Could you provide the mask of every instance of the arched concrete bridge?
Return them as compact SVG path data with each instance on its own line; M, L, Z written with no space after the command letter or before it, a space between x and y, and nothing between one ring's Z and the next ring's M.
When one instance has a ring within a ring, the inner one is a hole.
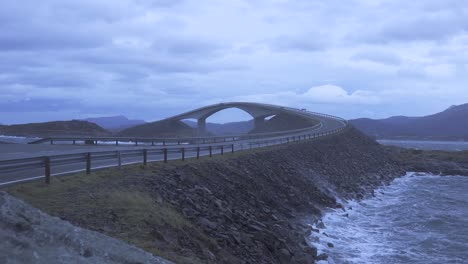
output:
M229 108L238 108L250 114L253 118L257 127L265 122L265 118L273 115L288 114L288 118L294 116L311 119L319 122L312 122L300 129L289 129L278 131L262 133L254 133L246 135L234 135L217 137L157 138L125 138L117 137L109 138L95 137L79 138L75 137L59 138L49 138L34 142L39 145L8 145L0 150L0 185L12 184L46 177L46 183L51 176L86 170L88 174L92 169L112 167L141 162L154 161L173 159L180 159L203 156L222 155L226 149L232 152L248 149L313 139L334 134L339 132L346 128L347 124L346 120L334 116L307 111L303 109L298 109L258 103L232 102L207 106L174 116L160 121L178 121L186 119L196 119L201 130L205 130L207 118L217 112ZM101 147L85 145L86 141L103 142ZM50 141L51 144L55 142L68 142L68 145L52 145L40 144ZM121 146L118 142L134 142L134 146ZM75 141L82 141L81 146L75 145ZM104 144L112 140L116 145ZM86 169L82 169L84 163L86 163ZM11 147L9 152L7 146Z
M261 127L265 122L265 118L280 114L288 114L315 119L319 121L324 118L321 116L315 116L302 110L274 105L246 102L229 102L227 103L221 103L207 106L164 119L166 121L180 121L186 119L196 119L199 132L202 136L206 131L206 122L207 118L220 111L231 108L236 108L246 112L254 119L254 129Z
M251 138L257 136L268 137L298 133L298 130L308 130L308 132L321 133L327 133L346 126L347 122L343 119L334 116L307 111L304 109L299 109L268 104L245 102L230 102L211 105L203 107L170 117L156 122L179 121L187 119L193 119L197 120L198 136L186 137L176 136L178 131L173 131L175 136L163 137L149 137L135 136L113 137L55 137L45 138L29 143L32 144L39 144L49 142L53 143L64 142L73 143L81 141L102 142L115 142L117 146L119 142L135 142L135 146L139 143L150 142L154 145L176 142L216 142L217 140L240 139L244 139L244 135L209 136L206 132L206 122L207 118L220 111L231 108L236 108L242 110L251 115L254 121L254 129L255 133L251 134ZM268 133L260 133L255 129L260 127L264 124L267 117L275 116L281 114L286 114L292 117L301 117L306 120L314 121L309 123L305 122L303 129L287 128L289 124L284 124L283 129L276 131L270 129Z

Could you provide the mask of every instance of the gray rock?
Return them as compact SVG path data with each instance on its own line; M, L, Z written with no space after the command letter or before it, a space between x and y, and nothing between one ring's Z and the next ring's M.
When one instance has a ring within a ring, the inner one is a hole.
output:
M318 255L316 259L316 260L320 261L321 260L327 260L328 259L328 255L324 253L323 253L319 255Z
M325 227L324 223L321 221L319 222L318 222L316 226L318 227L316 228L322 229L326 228Z
M291 258L291 254L290 254L289 250L285 249L287 248L283 248L279 250L279 254L281 263L289 263Z
M48 215L16 198L11 196L5 192L0 192L0 263L9 264L31 263L66 264L92 263L103 264L119 263L124 264L132 264L143 263L159 264L172 263L161 258L152 255L140 249L118 240L99 233L74 226L68 222Z
M205 218L201 218L199 221L201 225L207 227L211 229L216 229L218 226L218 224L209 220Z

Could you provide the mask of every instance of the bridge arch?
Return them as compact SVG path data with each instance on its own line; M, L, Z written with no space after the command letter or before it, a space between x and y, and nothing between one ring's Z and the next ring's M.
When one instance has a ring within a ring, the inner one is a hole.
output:
M254 129L258 129L265 124L265 118L283 113L286 114L303 115L295 109L266 104L243 102L231 102L229 103L222 103L208 106L200 108L184 113L165 119L168 120L180 121L186 119L193 119L197 120L198 134L202 135L206 134L206 119L216 113L226 109L232 108L236 108L244 111L248 113L253 118L254 122Z

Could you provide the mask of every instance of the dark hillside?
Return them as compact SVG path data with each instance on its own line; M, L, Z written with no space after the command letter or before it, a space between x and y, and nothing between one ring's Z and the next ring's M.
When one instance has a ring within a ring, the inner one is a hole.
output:
M222 124L218 123L213 123L207 122L206 124L206 130L214 135L231 135L246 134L253 129L254 123L253 125L253 120L248 120L250 121L243 121L223 123ZM196 122L190 121L182 121L191 127L196 129L197 125Z
M38 137L65 136L108 136L112 133L95 124L85 121L75 120L70 121L58 121L39 123L34 123L15 125L4 126L0 126L0 134L4 135L15 136Z
M313 126L319 123L318 121L307 118L294 115L284 114L278 114L270 119L265 121L264 125L253 130L249 133L264 133L291 130L299 129Z
M424 139L451 140L468 139L468 104L453 106L442 112L427 116L419 117L412 117L398 116L385 119L376 120L364 118L350 121L354 126L368 135L381 139L403 138L410 139Z
M133 126L144 124L147 123L143 120L131 120L124 116L111 116L109 117L86 118L85 121L88 121L96 124L110 131L117 132Z
M188 125L180 121L168 121L164 120L162 121L152 122L128 128L121 131L117 133L118 136L131 137L174 137L178 136L181 137L185 137L196 136L196 130L192 128Z

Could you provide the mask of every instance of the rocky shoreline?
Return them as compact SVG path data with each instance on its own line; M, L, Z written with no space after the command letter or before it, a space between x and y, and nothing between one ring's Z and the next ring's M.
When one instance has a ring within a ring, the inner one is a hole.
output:
M407 171L416 172L431 173L437 175L453 175L468 176L468 151L452 151L430 150L409 149L391 146L393 147L385 147L388 152L399 160L402 165Z
M97 231L134 244L152 253L178 263L312 263L327 256L317 256L317 250L309 245L307 238L313 232L308 224L320 218L323 209L327 207L342 207L335 199L361 199L371 194L374 189L406 173L394 152L386 151L382 146L353 128L349 128L340 134L306 142L273 147L196 161L161 163L150 164L145 168L135 166L125 167L122 171L110 170L97 175L68 177L55 181L46 189L37 183L10 188L9 192L24 199L44 211L81 227Z

